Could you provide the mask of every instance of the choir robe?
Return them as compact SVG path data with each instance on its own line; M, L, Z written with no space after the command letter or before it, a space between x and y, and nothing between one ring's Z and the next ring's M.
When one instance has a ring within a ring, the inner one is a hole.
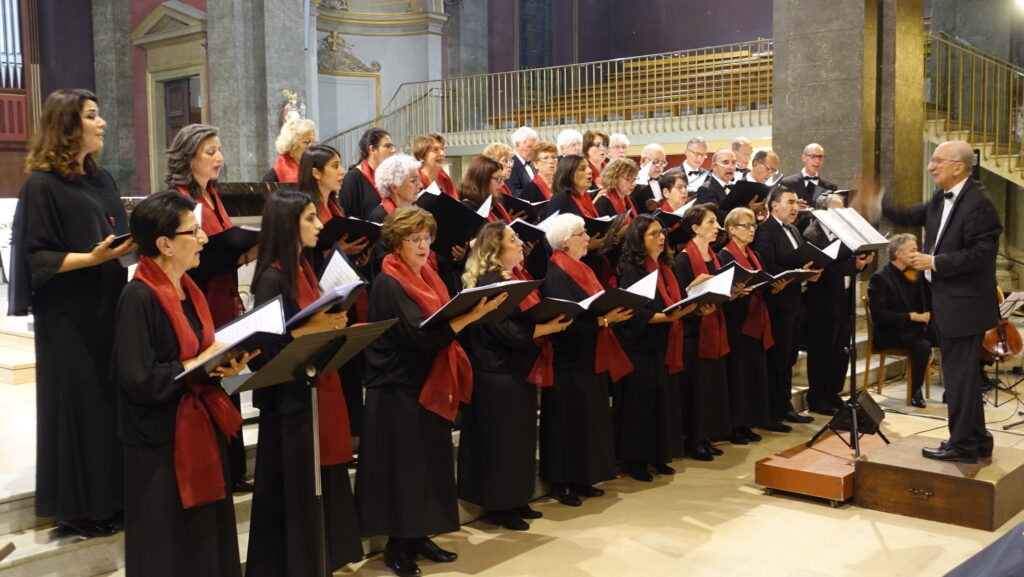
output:
M531 181L524 186L519 197L520 198L529 202L540 202L546 200L546 197L537 184Z
M730 416L732 427L763 427L771 425L770 404L767 370L767 356L761 339L756 339L743 333L743 327L747 319L751 296L743 296L723 304L729 341L730 352L727 357ZM720 264L724 267L735 259L729 251L722 249L717 255ZM755 290L762 291L771 291L770 285L765 285Z
M609 376L595 373L597 318L593 315L578 315L565 331L548 336L554 347L554 385L542 389L540 436L540 477L550 483L572 483L589 485L616 477L615 446L609 398ZM541 289L543 296L578 301L590 296L564 271L552 263Z
M524 267L534 279L540 279L545 278L549 259L551 255L551 249L546 239L542 239L526 257ZM539 202L547 199L538 186L532 181L525 184L519 197L530 202Z
M381 198L374 185L365 177L357 164L344 175L341 188L338 195L338 202L347 217L353 217L365 220L374 209L380 204Z
M665 303L657 290L654 299L634 310L631 319L612 326L635 369L612 386L616 455L619 462L668 463L675 457L684 456L683 441L684 435L680 383L681 373L669 374L665 360L671 323L650 324L650 318L672 303ZM619 279L620 286L629 286L648 275L646 268L623 262Z
M683 319L684 331L684 369L682 381L684 421L686 425L686 448L691 451L704 441L726 440L732 436L732 428L730 417L730 401L728 388L726 358L708 359L697 357L700 338L701 315L695 314ZM675 258L674 269L680 290L685 293L687 287L696 278L686 252L681 252ZM713 262L707 261L710 274L717 272Z
M606 254L599 254L595 251L590 251L580 260L591 268L599 280L604 280L604 274L614 275L614 266L611 259L613 253L618 253L618 247ZM549 202L545 218L552 216L557 210L559 214L572 214L584 217L576 203L567 192L555 192ZM533 269L528 266L528 270L533 274ZM542 278L535 275L534 278ZM547 268L551 268L550 263Z
M35 513L39 517L107 519L123 509L122 450L118 439L115 382L108 378L117 298L128 280L125 270L116 260L64 273L57 272L68 252L87 253L108 235L128 233L128 219L114 181L102 168L95 176L84 175L72 183L50 172L32 171L21 190L13 225L9 295L9 315L34 314L36 373L36 466Z
M187 509L183 508L176 475L174 452L178 405L186 387L173 377L183 371L177 338L171 323L151 289L136 279L126 286L118 303L112 370L118 385L118 398L121 436L124 443L125 466L123 470L125 485L125 562L127 576L164 577L241 577L241 571L227 454L227 442L219 428L213 425L220 453L221 475L226 481L226 498ZM202 324L190 299L182 302L182 310L190 326L201 342Z
M253 404L260 409L260 426L256 460L246 573L247 577L319 577L315 548L318 514L314 493L312 427L309 386L297 381L259 389L253 392ZM345 465L321 466L321 475L328 569L332 571L362 558L363 553L348 469ZM299 310L298 304L284 290L283 271L269 266L256 281L253 288L255 304L259 305L281 295L285 318L293 317ZM250 367L257 372L292 340L285 336L260 347L262 353L250 362Z
M376 278L370 294L370 322L398 319L398 323L375 340L366 350L366 394L356 487L356 500L364 536L385 535L400 537L419 537L457 531L459 523L451 422L421 406L418 399L436 355L454 341L456 335L447 322L423 330L419 325L425 318L421 309L394 277L381 272Z
M535 326L518 310L500 323L475 323L469 326L461 339L472 363L474 389L471 403L462 407L458 470L459 498L483 506L485 511L500 511L522 506L531 500L535 486L537 434L538 387L528 382L527 377L538 355L539 347L533 341ZM483 286L504 280L498 272L489 272L479 279L478 286Z

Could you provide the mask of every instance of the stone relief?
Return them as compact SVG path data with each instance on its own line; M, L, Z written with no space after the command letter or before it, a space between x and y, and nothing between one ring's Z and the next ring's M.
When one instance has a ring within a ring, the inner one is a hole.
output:
M320 7L341 11L349 11L350 9L348 0L320 0L319 3Z
M351 45L345 42L337 31L331 31L321 42L318 52L318 66L321 71L332 72L380 72L381 66L379 62L373 61L369 66L352 53Z

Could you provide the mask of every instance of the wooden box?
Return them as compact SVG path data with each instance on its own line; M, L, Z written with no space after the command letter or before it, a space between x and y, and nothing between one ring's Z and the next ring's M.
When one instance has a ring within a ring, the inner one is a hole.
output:
M910 436L865 455L856 462L854 478L855 504L864 508L991 531L999 527L1024 507L1024 451L997 447L991 459L982 459L976 464L951 463L924 458L921 453L923 447L937 447L940 441L930 437Z

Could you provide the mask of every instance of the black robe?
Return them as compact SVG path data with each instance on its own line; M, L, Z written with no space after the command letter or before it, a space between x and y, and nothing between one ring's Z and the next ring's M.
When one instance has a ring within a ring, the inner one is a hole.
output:
M526 380L540 349L532 340L536 325L518 311L498 323L474 323L467 328L465 338L459 338L464 344L473 367L474 387L472 401L462 408L458 471L459 498L481 505L487 511L507 510L526 504L532 497L535 485L536 467L538 388ZM478 286L483 286L504 280L498 272L490 272L479 279Z
M614 478L616 474L613 427L609 402L609 376L595 373L595 362L597 321L594 315L579 315L566 331L550 335L554 348L554 385L542 390L540 437L540 477L550 483L571 483L588 485ZM578 301L589 296L564 270L552 264L541 288L543 296Z
M218 428L214 426L220 451L221 474L226 484L226 498L187 509L183 509L175 471L174 448L177 409L185 387L173 378L184 369L179 357L178 341L170 321L150 288L140 281L132 281L126 287L118 303L116 336L112 366L118 385L120 427L125 453L125 574L152 577L241 577L233 499L231 495L226 440ZM202 326L191 300L185 300L182 309L191 328L200 338Z
M384 272L375 279L370 295L370 322L397 318L399 322L374 341L366 350L366 399L356 484L356 500L364 536L385 535L400 537L420 537L459 530L459 523L452 440L452 423L420 405L418 398L436 355L454 341L455 333L446 322L424 330L418 327L425 318L420 308L408 295L398 280Z
M253 395L254 405L260 409L260 427L256 462L246 570L247 577L319 577L315 549L318 513L314 495L312 426L309 388L299 381L256 390ZM362 558L363 552L347 466L339 465L321 466L321 475L328 569L332 571ZM262 273L253 286L256 306L281 295L286 319L300 311L296 301L285 293L282 271L272 266ZM261 346L261 354L249 364L256 372L292 340L286 336L274 342Z
M692 315L684 320L684 369L682 383L683 391L684 419L686 426L686 446L690 451L702 442L728 439L733 434L730 418L730 401L728 388L726 358L708 359L697 357L700 338L701 315ZM686 252L680 252L675 259L674 269L680 289L685 293L686 287L696 278ZM712 261L707 263L710 274L717 272Z
M57 273L67 253L88 253L109 235L128 233L128 219L111 176L100 168L98 174L70 182L52 173L34 170L22 187L14 218L11 253L12 269L9 291L9 315L34 314L36 369L36 472L35 513L39 517L107 519L123 509L122 450L117 434L116 387L109 374L117 299L127 280L126 272L116 260L68 272Z
M744 296L723 304L729 340L730 352L727 356L730 418L733 427L762 427L771 425L770 400L767 377L767 356L761 340L743 334L743 327L747 318L751 296ZM720 264L724 266L736 259L724 248L717 255ZM770 285L765 285L755 290L762 291L771 291Z
M650 319L671 303L664 303L660 293L656 291L655 298L643 306L633 309L633 318L612 326L635 369L618 382L613 384L613 411L617 457L620 462L667 463L675 457L682 457L684 433L680 394L680 378L683 373L669 374L665 361L671 323L650 324ZM630 286L649 274L644 267L622 262L619 286Z
M368 181L357 164L344 175L341 188L338 195L338 202L347 217L353 217L366 220L375 207L380 204L381 198L373 184Z

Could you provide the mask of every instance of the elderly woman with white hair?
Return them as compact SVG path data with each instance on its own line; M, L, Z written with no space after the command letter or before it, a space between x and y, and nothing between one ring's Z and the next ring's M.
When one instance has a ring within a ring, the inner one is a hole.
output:
M583 135L578 131L573 129L566 129L560 132L556 140L559 156L571 154L582 154Z
M563 332L548 336L554 347L554 381L552 386L543 388L540 431L540 477L551 484L554 497L563 504L576 507L581 504L580 496L599 496L604 493L592 484L614 478L616 471L611 411L609 405L609 379L619 380L633 368L610 326L632 317L632 311L620 307L601 315L582 314ZM561 214L553 218L545 233L553 252L545 281L541 288L543 296L579 302L603 289L590 267L579 260L587 253L588 238L582 217L571 214Z
M627 158L630 142L627 136L621 133L613 133L609 135L608 152L608 157L609 161L621 158Z
M284 123L276 140L275 147L279 155L274 165L263 177L263 182L297 183L302 154L310 146L317 144L317 136L316 125L312 120L301 118L294 118Z
M396 208L412 204L416 199L421 189L419 171L422 162L407 154L396 153L382 161L374 173L376 186L382 196L380 204L366 217L369 222L382 223ZM391 251L380 238L371 253L370 263L370 278L375 278L383 259ZM437 271L436 255L431 250L429 262Z

